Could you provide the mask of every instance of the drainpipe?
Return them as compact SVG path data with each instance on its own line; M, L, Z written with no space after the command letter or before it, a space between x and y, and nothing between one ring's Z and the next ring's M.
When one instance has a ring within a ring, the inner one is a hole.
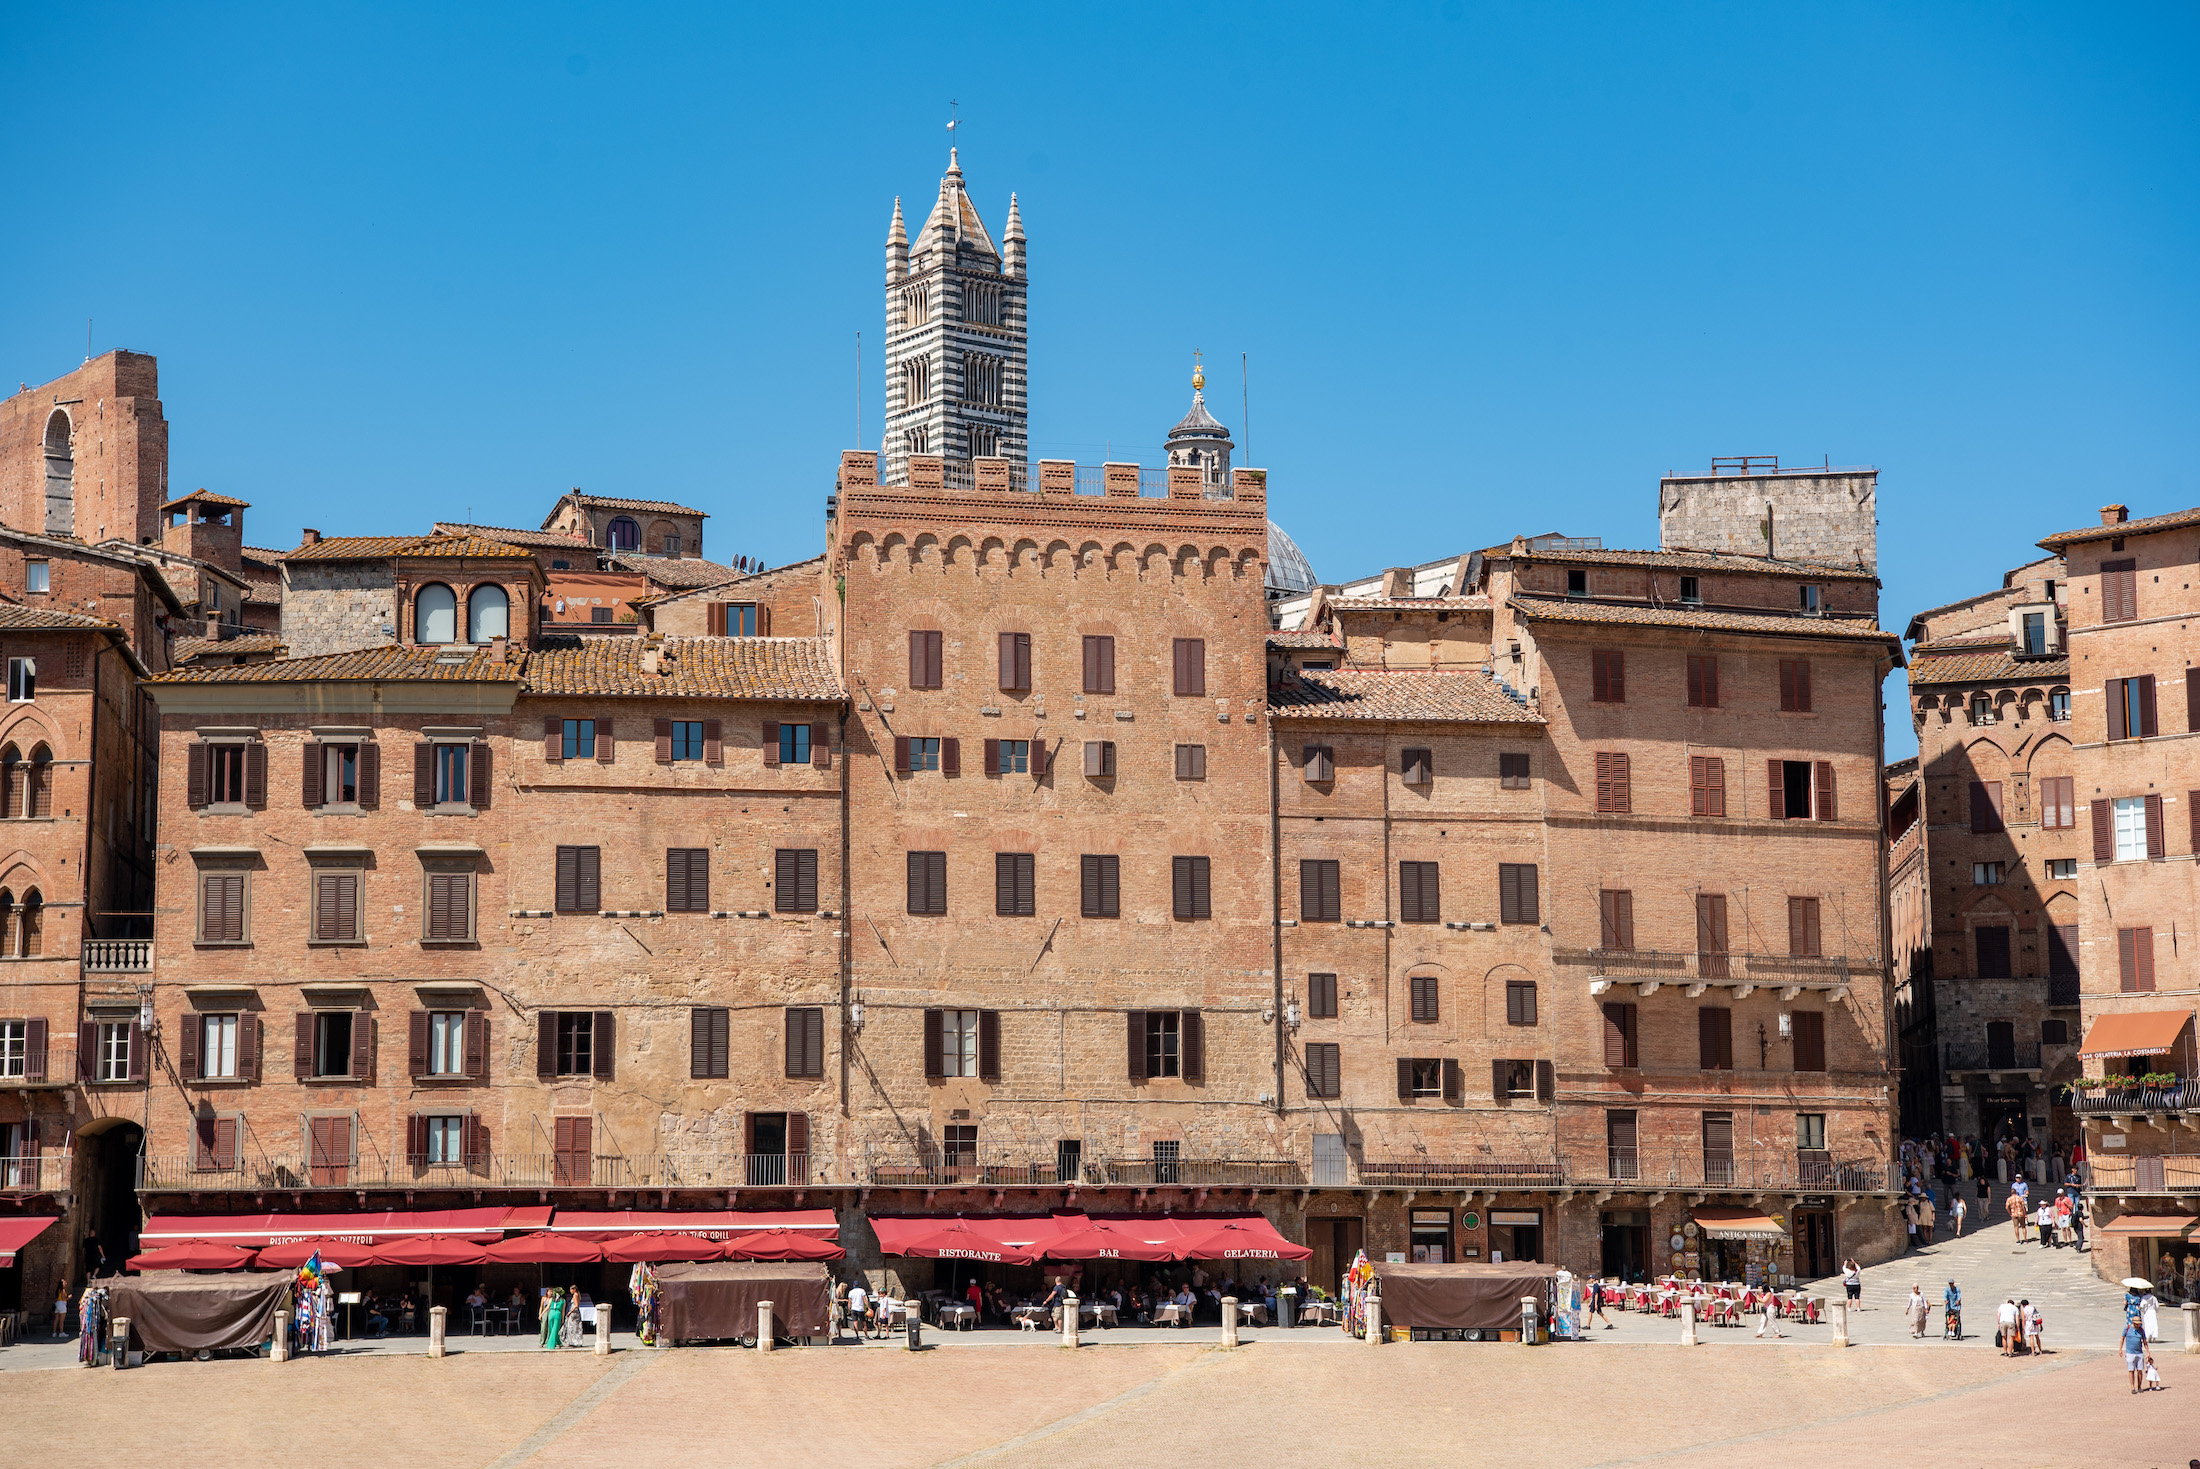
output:
M1275 1035L1273 1111L1280 1118L1284 1110L1284 1081L1286 1066L1283 1006L1282 902L1280 836L1280 748L1273 714L1269 711L1267 719L1270 774L1272 941L1272 1009Z

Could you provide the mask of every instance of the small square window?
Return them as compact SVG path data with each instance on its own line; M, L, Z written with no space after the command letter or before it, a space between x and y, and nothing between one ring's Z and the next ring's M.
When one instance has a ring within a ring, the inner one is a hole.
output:
M1588 578L1586 570L1569 570L1567 574L1567 595L1577 597L1586 596L1588 591Z
M2077 859L2049 859L2046 864L2047 875L2052 879L2067 880L2076 878L2078 865Z
M1681 576L1679 580L1679 600L1685 603L1701 603L1699 579L1693 576Z
M1822 610L1821 588L1815 585L1805 584L1799 587L1799 609L1806 613L1816 613Z
M913 737L909 740L911 772L940 770L941 739L937 737Z
M45 560L30 560L25 562L26 570L26 592L31 593L48 593L50 589L50 563Z
M2048 716L2051 721L2065 721L2069 719L2070 696L2067 690L2060 690L2049 693L2047 703Z
M1514 790L1525 790L1530 788L1530 757L1527 753L1500 754L1500 779L1501 789Z
M597 606L590 609L590 623L608 624L614 620L614 609L606 606Z
M1004 740L999 742L1000 773L1028 773L1030 754L1030 742L1025 740Z
M1409 1061L1410 1073L1410 1091L1414 1097L1440 1097L1442 1093L1442 1059L1413 1059Z
M2004 864L2000 862L1973 863L1973 884L1979 886L1999 885L2003 882Z
M811 726L807 724L780 724L779 729L780 759L781 765L808 765L811 760Z
M591 719L567 719L563 721L562 744L562 756L566 759L589 759L595 757L595 722Z
M29 702L35 700L37 671L35 659L24 657L16 657L8 659L8 687L7 696L9 702Z
M1825 1114L1796 1114L1797 1148L1802 1151L1822 1151L1826 1148Z

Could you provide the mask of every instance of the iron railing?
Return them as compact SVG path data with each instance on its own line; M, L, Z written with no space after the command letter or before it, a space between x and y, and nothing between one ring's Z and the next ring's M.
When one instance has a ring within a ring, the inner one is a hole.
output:
M862 1164L862 1176L873 1186L891 1187L1070 1186L1094 1181L1085 1176L1093 1169L1058 1155L1039 1159L1018 1153L986 1153L942 1147L923 1147L910 1152L868 1152Z
M2091 1178L2090 1187L2099 1192L2126 1192L2144 1194L2200 1192L2200 1154L2145 1155L2124 1157L2097 1154L2090 1159Z
M1600 975L1627 983L1655 982L1665 984L1703 982L1726 985L1742 982L1769 988L1797 984L1825 985L1850 983L1857 970L1847 955L1803 957L1733 951L1719 952L1597 948L1588 951L1593 969ZM1868 971L1872 962L1868 957L1860 961Z
M405 1156L332 1162L296 1155L260 1154L224 1159L197 1154L145 1155L138 1160L140 1191L299 1190L326 1188L479 1189L483 1188L704 1189L792 1188L819 1186L826 1182L825 1158L809 1154L669 1154L585 1157L574 1154L487 1153L461 1161L444 1162Z
M56 1152L8 1156L0 1154L0 1193L65 1193L70 1190L74 1155L66 1150Z
M1565 1160L1555 1155L1539 1157L1454 1157L1432 1156L1363 1158L1358 1169L1358 1182L1363 1185L1447 1188L1471 1188L1490 1187L1524 1190L1561 1186L1569 1180Z
M2048 983L2048 1003L2051 1008L2074 1008L2080 1005L2080 976L2067 976L2050 976Z
M1304 1185L1307 1167L1294 1159L1217 1159L1197 1158L1161 1159L1149 1158L1092 1159L1085 1164L1088 1181L1102 1186L1279 1187Z
M2180 1112L2200 1105L2200 1089L2186 1080L2164 1086L2126 1085L2078 1091L2072 1098L2074 1112L2081 1114L2139 1114Z
M1570 1168L1567 1184L1651 1186L1669 1188L1718 1188L1820 1192L1875 1193L1893 1190L1900 1182L1896 1166L1874 1160L1836 1160L1829 1155L1809 1150L1689 1149L1654 1153L1636 1147L1609 1146L1602 1157L1603 1174L1586 1174L1577 1167Z
M86 939L82 941L81 968L85 973L143 973L152 971L154 958L154 941L149 939Z
M2014 1042L2005 1046L1997 1046L1987 1042L1964 1042L1948 1041L1943 1046L1943 1068L1945 1073L1966 1072L2008 1072L2040 1069L2040 1044L2036 1041Z

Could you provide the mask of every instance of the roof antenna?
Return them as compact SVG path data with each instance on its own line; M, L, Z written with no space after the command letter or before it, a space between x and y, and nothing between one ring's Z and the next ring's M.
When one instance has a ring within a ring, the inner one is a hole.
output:
M92 351L92 331L93 323L92 318L87 318L86 351L84 361L87 365L91 359Z
M1242 434L1244 441L1243 453L1245 465L1250 466L1255 462L1250 453L1249 404L1249 353L1241 351L1241 385L1243 397L1242 408L1243 423Z

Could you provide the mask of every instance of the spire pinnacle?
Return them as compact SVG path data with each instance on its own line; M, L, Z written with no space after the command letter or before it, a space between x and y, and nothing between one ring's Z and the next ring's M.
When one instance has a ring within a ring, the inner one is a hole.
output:
M900 197L896 196L894 203L888 243L893 245L906 243L906 233Z
M1004 228L1004 240L1024 240L1024 233L1016 194L1012 192L1010 206Z
M950 156L950 162L947 172L959 178L961 174L959 166L958 149L951 145Z

